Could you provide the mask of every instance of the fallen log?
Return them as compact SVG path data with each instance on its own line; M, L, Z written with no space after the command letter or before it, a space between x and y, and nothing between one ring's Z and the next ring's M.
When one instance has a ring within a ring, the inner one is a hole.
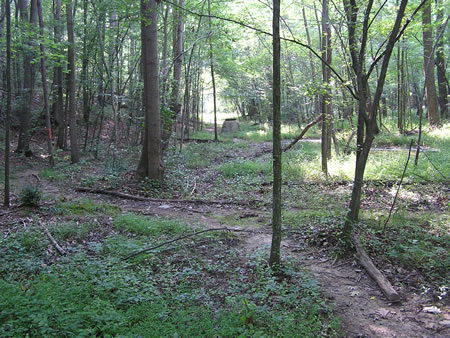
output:
M322 120L323 113L322 115L321 113L318 117L307 125L305 127L300 134L300 135L295 138L289 145L284 148L283 147L283 152L285 152L294 146L297 142L301 140L308 130L313 126Z
M261 201L238 201L216 200L211 200L189 199L167 199L151 198L139 196L132 195L115 191L92 188L78 187L77 186L76 191L97 194L102 194L121 198L126 199L138 201L158 202L169 203L189 203L194 204L213 205L220 204L237 205L241 205L248 206L253 204L262 203Z
M400 297L391 284L387 279L375 266L370 258L365 251L363 247L357 234L352 232L352 240L355 247L358 260L368 273L378 285L388 300L392 302L400 302Z

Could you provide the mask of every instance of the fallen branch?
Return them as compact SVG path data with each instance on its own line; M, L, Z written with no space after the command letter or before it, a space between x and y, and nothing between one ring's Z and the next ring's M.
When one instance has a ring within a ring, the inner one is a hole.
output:
M78 187L75 191L97 194L102 194L121 198L126 199L138 201L158 202L171 203L189 203L196 204L213 205L218 204L241 205L249 205L261 202L256 200L250 201L235 201L217 200L213 200L187 199L164 199L143 197L114 191L92 188Z
M378 285L388 300L392 302L397 302L401 300L398 294L387 279L375 266L370 258L366 253L362 245L358 236L356 233L352 233L352 240L354 245L356 249L358 259L361 264Z
M307 125L305 127L302 131L299 136L298 136L287 146L283 149L283 152L285 152L295 145L298 141L302 139L306 132L313 126L322 120L323 113L322 115L321 113L318 117Z
M64 249L60 246L51 234L49 230L43 225L41 223L41 226L52 244L61 256L62 255L66 255L66 253Z
M125 261L140 254L148 252L169 244L188 238L196 236L200 234L212 231L224 231L245 232L251 232L251 230L236 229L224 227L220 228L213 228L200 231L186 235L180 236L176 238L162 243L152 247L146 248L142 250L133 253L129 255L123 259Z

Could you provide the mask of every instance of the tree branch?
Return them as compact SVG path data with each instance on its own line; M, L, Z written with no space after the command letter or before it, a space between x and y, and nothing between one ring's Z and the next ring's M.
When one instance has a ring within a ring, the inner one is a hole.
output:
M325 66L329 68L336 77L349 91L354 98L358 101L358 97L353 90L336 70L328 63L310 46L295 39L295 37L289 38L280 37L280 39L284 41L293 43L305 48L312 52ZM252 26L242 22L229 18L221 17L213 15L209 15L197 13L179 5L167 0L165 1L175 7L179 8L192 15L202 17L206 17L220 20L236 24L254 31L268 36L272 36L272 33L263 30Z
M200 234L212 231L218 231L249 232L253 232L250 230L236 229L224 227L220 228L216 228L208 229L196 232L195 232L191 234L180 236L176 238L159 244L155 246L143 249L135 252L127 256L123 259L125 261L136 256L156 249L169 244L188 238L194 237Z
M313 126L322 120L323 114L320 114L317 118L308 124L302 131L299 136L298 136L287 146L283 149L283 152L285 152L295 145L300 139L302 139L306 132Z
M412 21L414 17L422 7L428 0L422 0L422 1L407 20L398 34L396 38L394 43L397 42L404 33L404 32L408 26ZM377 57L370 66L367 75L369 78L370 76L376 65L384 56L386 52L385 50L384 52Z

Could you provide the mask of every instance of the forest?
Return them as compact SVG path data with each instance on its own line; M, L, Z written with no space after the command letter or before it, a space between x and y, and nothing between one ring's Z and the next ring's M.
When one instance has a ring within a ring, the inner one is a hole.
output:
M450 337L450 222L449 203L450 181L449 60L449 2L445 0L0 0L0 337L68 336L185 337Z

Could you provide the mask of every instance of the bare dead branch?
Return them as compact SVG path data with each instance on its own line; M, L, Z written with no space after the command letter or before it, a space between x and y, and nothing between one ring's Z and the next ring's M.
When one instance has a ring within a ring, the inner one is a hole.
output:
M42 224L40 224L44 231L47 236L52 244L61 256L66 255L66 253L64 249L60 246L51 234L49 230Z
M294 146L298 141L302 139L306 132L313 126L322 120L323 114L320 114L317 118L308 124L302 131L299 136L298 136L287 146L283 149L283 152L285 152Z
M186 235L180 236L176 238L159 244L155 246L143 249L135 252L127 256L123 259L125 261L136 256L156 249L169 244L185 239L189 238L194 237L200 234L213 231L219 231L240 232L253 232L250 230L248 230L232 228L223 227L221 228L213 228L200 231Z

